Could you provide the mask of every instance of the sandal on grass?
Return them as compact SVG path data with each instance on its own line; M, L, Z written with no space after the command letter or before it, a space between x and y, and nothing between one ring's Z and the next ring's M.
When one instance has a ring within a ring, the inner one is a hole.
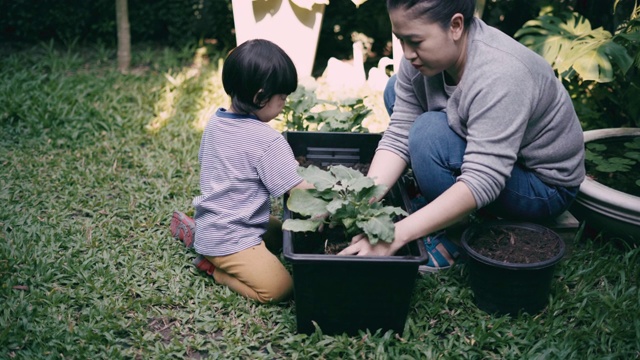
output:
M431 234L423 239L427 251L429 256L429 259L427 263L419 266L418 271L423 274L430 272L433 272L449 268L454 265L456 259L459 255L458 246L448 239L444 231L441 231L436 233Z
M192 248L195 232L195 224L194 220L182 212L174 211L171 221L170 226L170 230L173 237L177 239L182 240L187 248Z
M193 263L198 270L205 272L209 275L212 276L214 272L215 268L215 267L207 258L202 255L198 255L193 261Z

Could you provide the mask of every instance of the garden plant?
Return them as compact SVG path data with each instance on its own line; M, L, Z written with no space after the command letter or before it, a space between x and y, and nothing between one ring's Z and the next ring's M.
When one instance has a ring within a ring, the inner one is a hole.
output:
M316 189L306 190L293 190L287 201L287 207L293 212L302 216L303 218L286 219L283 224L283 229L298 232L316 231L325 225L329 228L339 227L344 230L344 240L347 241L351 237L362 233L366 234L370 243L374 244L379 241L392 242L394 238L394 221L397 216L408 215L405 211L398 207L384 205L380 202L370 203L370 199L381 197L386 191L386 187L382 185L376 185L373 179L367 177L357 170L341 165L330 166L326 171L313 165L307 167L299 167L299 173L306 181L313 184Z

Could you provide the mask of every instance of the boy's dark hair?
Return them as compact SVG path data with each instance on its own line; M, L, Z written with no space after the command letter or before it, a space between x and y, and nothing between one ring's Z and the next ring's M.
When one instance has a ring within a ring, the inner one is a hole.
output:
M409 10L413 13L414 18L418 18L423 17L433 22L438 24L445 29L449 27L451 18L457 13L461 13L464 17L464 22L465 28L469 27L475 11L475 0L387 0L387 7L388 11L401 8Z
M225 91L232 99L232 107L237 112L247 114L264 107L264 102L269 100L275 94L289 94L296 90L298 81L296 69L290 57L278 46L270 41L262 39L254 39L243 43L229 53L223 65L222 80Z

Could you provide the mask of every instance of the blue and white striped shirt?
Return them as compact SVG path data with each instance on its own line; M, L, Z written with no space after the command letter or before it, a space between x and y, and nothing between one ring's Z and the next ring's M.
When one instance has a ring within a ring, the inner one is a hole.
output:
M230 113L220 107L211 118L204 131L199 151L201 195L194 199L196 230L194 247L197 253L208 256L222 256L232 254L259 244L268 224L270 209L270 196L279 197L300 183L302 179L297 172L298 164L289 145L282 135L267 124L252 116Z

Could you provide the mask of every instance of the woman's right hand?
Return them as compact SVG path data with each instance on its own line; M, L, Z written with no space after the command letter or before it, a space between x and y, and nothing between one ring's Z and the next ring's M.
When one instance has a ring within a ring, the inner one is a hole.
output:
M370 256L389 256L393 255L396 251L393 243L379 242L375 245L371 245L366 235L365 234L361 234L353 237L351 244L346 248L337 254L340 255L347 255Z

